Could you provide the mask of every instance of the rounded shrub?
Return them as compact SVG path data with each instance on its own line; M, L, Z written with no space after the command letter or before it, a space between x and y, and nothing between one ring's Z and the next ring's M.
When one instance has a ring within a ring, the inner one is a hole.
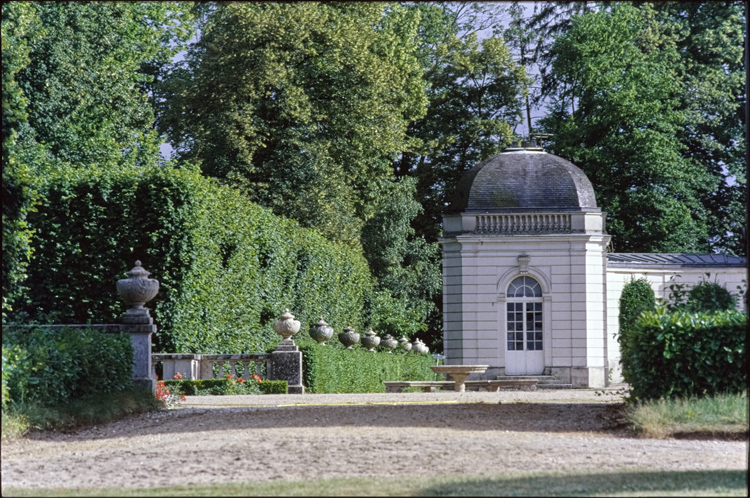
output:
M685 307L685 311L692 313L705 312L734 310L737 304L737 297L723 286L715 282L701 281L692 288L688 293L688 298Z

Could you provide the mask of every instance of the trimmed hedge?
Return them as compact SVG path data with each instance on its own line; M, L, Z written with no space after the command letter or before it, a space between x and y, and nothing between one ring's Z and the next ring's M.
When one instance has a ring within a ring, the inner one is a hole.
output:
M14 303L14 311L20 310L47 323L111 323L119 321L126 308L116 293L115 285L138 260L160 283L160 293L148 304L159 330L155 335L154 352L209 353L257 353L276 345L280 337L271 330L271 324L288 307L303 324L298 338L303 339L321 314L338 331L349 323L361 330L366 293L372 292L372 280L362 252L323 239L316 231L301 228L297 222L278 217L249 201L237 190L219 185L217 181L202 177L197 169L152 166L137 170L109 171L58 171L49 175L40 190L44 198L37 212L29 214L28 222L36 232L31 242L35 254L28 268L25 295Z
M8 401L26 401L37 402L43 405L51 405L77 398L103 393L121 392L132 387L133 348L128 334L112 334L84 328L49 328L4 328L2 336L3 362L3 405Z
M263 380L258 386L263 394L288 394L288 382L284 380Z
M196 395L198 390L219 389L224 389L231 385L228 379L204 379L198 380L180 379L164 380L165 386L169 387L171 392L175 394Z
M303 354L303 377L307 392L312 393L366 393L385 392L384 381L410 380L434 380L435 375L429 367L435 365L435 360L432 356L410 352L389 354L385 352L370 353L361 348L350 350L310 343L298 345Z
M656 307L656 302L655 295L647 279L643 278L636 279L632 279L625 285L619 300L619 325L620 335L627 334L634 326L643 311L654 311Z
M165 380L164 384L169 387L171 392L175 394L196 395L200 391L210 391L214 394L218 395L227 394L238 394L232 391L234 386L236 391L240 389L236 383L233 387L229 379L223 379L205 379L197 380L181 379ZM288 394L288 382L283 380L276 381L264 380L257 386L262 394Z
M682 312L669 314L663 308L653 312L645 312L637 322L630 338L622 347L623 378L631 385L631 394L636 400L713 395L721 393L741 393L747 389L747 369L746 338L747 318L744 313L733 311L693 314Z
M735 310L737 303L737 297L723 286L715 282L710 282L704 280L695 285L688 293L688 298L685 304L685 311L693 313L701 312L722 311Z

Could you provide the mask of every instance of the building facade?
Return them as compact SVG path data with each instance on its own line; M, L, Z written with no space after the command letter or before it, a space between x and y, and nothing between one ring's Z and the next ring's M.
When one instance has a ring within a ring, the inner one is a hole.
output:
M745 278L744 259L724 256L654 255L607 254L606 214L597 207L593 187L582 171L570 162L536 148L511 148L468 171L460 181L452 204L443 217L443 236L440 240L443 253L444 347L447 364L485 364L491 366L481 377L490 378L500 375L551 375L576 387L602 387L619 380L619 346L616 339L619 294L630 278L648 277L657 295L664 297L671 283L694 284L705 272L732 290Z

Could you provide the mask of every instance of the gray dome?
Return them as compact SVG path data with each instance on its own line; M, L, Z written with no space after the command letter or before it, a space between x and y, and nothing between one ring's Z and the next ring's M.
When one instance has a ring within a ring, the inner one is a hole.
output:
M598 210L592 185L581 169L570 162L554 155L539 151L525 150L515 150L502 153L483 162L465 173L459 182L451 205L447 212L546 211L579 211Z

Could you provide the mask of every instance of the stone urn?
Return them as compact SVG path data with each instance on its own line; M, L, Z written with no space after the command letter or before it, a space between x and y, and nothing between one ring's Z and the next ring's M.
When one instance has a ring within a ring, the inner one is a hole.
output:
M409 351L412 349L412 345L405 336L401 336L403 337L398 341L400 344L401 348L405 351Z
M320 344L322 345L326 345L325 342L331 338L333 334L333 329L328 323L324 321L323 317L321 316L319 321L311 327L310 332L310 336Z
M294 319L294 317L287 308L285 312L280 316L278 320L273 323L273 330L277 333L282 336L282 340L279 345L284 345L288 344L295 345L291 337L299 331L301 325L300 322Z
M344 345L346 350L352 350L354 345L360 341L360 334L356 333L354 328L350 325L345 328L343 332L338 334L338 337L341 343Z
M127 272L129 278L118 280L116 286L119 295L131 307L126 312L123 323L136 324L148 324L152 323L148 310L144 308L145 303L151 300L157 295L159 288L159 282L154 279L149 279L150 272L146 271L141 265L141 261L136 261L134 268Z
M370 329L361 340L362 345L367 348L368 348L368 352L375 352L375 348L381 343L381 339L370 327Z
M381 343L382 347L387 350L389 354L392 354L392 350L398 346L398 341L389 334L383 336Z
M418 353L423 353L425 354L429 352L429 348L420 340L419 339L415 339L414 344L413 342L412 350Z

